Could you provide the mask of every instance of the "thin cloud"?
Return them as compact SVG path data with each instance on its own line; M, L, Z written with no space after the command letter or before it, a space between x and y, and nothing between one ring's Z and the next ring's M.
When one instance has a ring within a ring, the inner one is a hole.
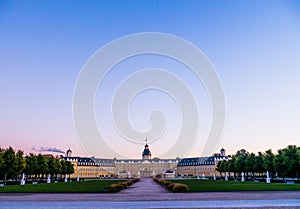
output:
M35 147L33 147L32 150L40 152L53 152L60 153L64 154L65 152L57 148L53 147L54 148L50 147L40 147L40 149L35 149Z

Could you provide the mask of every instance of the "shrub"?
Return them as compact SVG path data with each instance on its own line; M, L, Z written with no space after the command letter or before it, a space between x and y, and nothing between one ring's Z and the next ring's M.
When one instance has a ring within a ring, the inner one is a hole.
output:
M164 180L162 180L161 183L162 186L166 187L171 184L171 182Z
M188 186L184 184L178 183L173 183L169 181L160 179L153 177L153 180L157 183L158 183L163 186L168 190L175 193L183 192L187 192L188 190Z
M113 184L109 186L105 188L104 187L104 192L114 193L120 191L118 185L119 184Z
M119 191L123 189L125 189L125 187L122 183L118 183L117 186L117 187Z
M174 187L176 184L177 183L172 183L168 185L167 188L169 191L172 191Z
M156 183L160 183L161 180L157 178L153 177L152 178Z
M180 193L187 192L188 190L188 186L184 184L177 183L173 183L175 184L173 185L171 190L169 190L175 193Z
M112 184L109 186L104 188L104 192L113 193L121 191L122 189L126 189L129 186L139 181L139 179L132 179L134 180L129 180L125 182L121 182L116 184Z
M128 183L127 182L123 182L119 184L121 185L125 188L124 189L128 187Z
M134 183L132 180L128 180L130 181L127 181L127 185L130 186Z
M130 180L134 182L132 183L135 183L139 181L141 179L137 178L137 179Z

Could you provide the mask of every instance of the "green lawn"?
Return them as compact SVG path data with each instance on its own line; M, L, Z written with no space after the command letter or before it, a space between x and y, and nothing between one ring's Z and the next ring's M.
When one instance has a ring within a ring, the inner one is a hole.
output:
M85 181L75 182L77 181L70 182L64 183L66 182L52 183L48 184L44 183L36 184L35 185L31 184L27 184L23 186L17 185L9 185L4 187L0 187L0 192L17 192L21 193L23 192L27 193L29 192L33 193L37 192L38 193L42 192L47 193L102 193L105 187L118 182L123 182L123 180L92 180L90 181Z
M190 179L188 180L171 180L169 181L179 183L186 184L189 188L189 192L208 192L229 191L284 191L299 190L300 192L300 184L286 184L274 183L268 184L261 182L249 182L231 181L227 181L229 182L218 180L219 181L207 180Z

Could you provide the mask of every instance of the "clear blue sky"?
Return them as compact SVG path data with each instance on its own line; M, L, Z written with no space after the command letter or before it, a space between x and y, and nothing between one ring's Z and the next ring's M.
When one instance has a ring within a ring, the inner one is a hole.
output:
M300 145L300 15L300 1L154 1L33 1L10 1L0 0L0 143L1 147L11 146L31 153L33 145L37 150L41 147L54 147L64 150L70 146L75 155L93 154L102 157L100 153L84 153L76 136L73 124L72 111L72 97L77 78L83 65L92 54L106 43L122 36L142 32L162 32L177 35L193 43L205 53L214 65L222 83L226 99L226 124L221 141L216 147L216 152L223 146L230 155L242 147L251 152L264 151L269 148L276 150L290 144ZM154 91L151 95L142 96L133 104L139 107L140 113L148 114L152 107L156 107L155 97L165 97ZM125 156L139 158L143 147L134 145L115 149L123 149ZM197 98L204 115L200 120L208 130L209 115L206 110L210 105L202 100L201 92ZM182 72L178 74L189 83L195 94L199 88L189 76ZM97 120L102 121L108 119L100 111L106 108L100 104L96 106ZM131 119L136 121L137 130L147 128L139 117L133 114ZM199 141L189 155L196 156L203 150ZM164 147L153 146L151 150L154 156L159 155ZM165 98L161 108L167 110L172 100ZM113 91L108 84L103 84L103 94ZM113 135L108 127L105 136ZM134 63L128 62L123 65L133 67ZM199 134L205 138L205 131ZM110 78L113 84L113 72ZM179 125L170 123L170 127ZM113 140L111 144L120 144Z

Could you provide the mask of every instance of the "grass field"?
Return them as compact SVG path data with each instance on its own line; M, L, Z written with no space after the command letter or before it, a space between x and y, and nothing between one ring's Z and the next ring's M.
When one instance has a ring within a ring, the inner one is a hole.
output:
M195 179L189 179L187 180L171 180L169 181L179 183L186 184L189 188L189 192L209 192L230 191L286 191L299 190L300 192L300 184L286 184L274 183L268 184L261 182L250 182L230 181L226 182L226 181L201 180Z
M104 188L112 184L120 182L123 182L123 180L92 180L90 181L70 182L64 183L66 182L52 183L48 184L44 183L38 184L27 184L23 186L17 185L11 185L4 187L0 187L0 193L6 192L31 193L42 193L40 192L47 193L100 193L104 192Z

